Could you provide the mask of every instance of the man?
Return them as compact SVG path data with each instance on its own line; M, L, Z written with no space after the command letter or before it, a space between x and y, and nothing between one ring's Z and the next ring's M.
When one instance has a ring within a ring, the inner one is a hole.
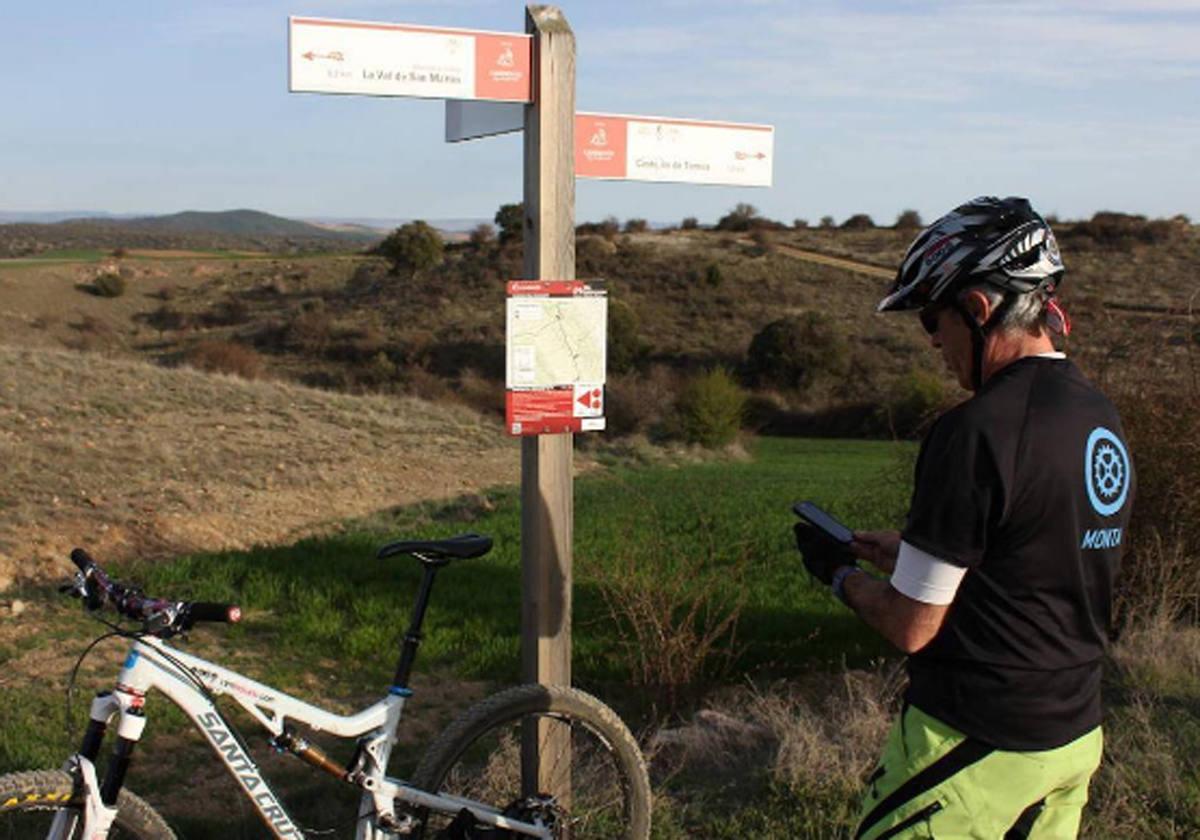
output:
M1116 410L1052 344L1050 332L1067 333L1070 325L1054 297L1064 271L1052 230L1024 198L980 198L959 207L923 231L913 242L879 311L916 309L934 347L971 398L938 418L921 445L907 524L902 532L857 532L848 550L825 541L811 526L797 525L797 540L807 567L867 623L908 654L909 682L902 711L866 791L856 839L1076 837L1090 778L1099 764L1102 751L1100 681L1114 578L1133 499L1132 465ZM863 572L856 557L891 575L887 581Z

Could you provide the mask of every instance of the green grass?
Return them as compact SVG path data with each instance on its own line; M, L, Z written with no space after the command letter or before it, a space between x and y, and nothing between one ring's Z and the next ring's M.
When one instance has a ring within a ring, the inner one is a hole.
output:
M898 468L912 448L873 442L759 440L749 460L601 470L578 479L575 486L574 679L624 710L633 707L620 635L599 589L606 572L625 563L665 575L689 557L704 556L707 573L730 574L729 591L746 594L733 667L726 680L795 675L841 662L864 663L885 653L882 643L818 587L810 584L791 543L792 501L813 497L857 527L893 526L907 492ZM440 572L426 621L417 672L508 683L519 680L520 508L518 491L510 487L454 502L406 507L346 525L343 533L275 548L191 555L161 564L126 564L111 571L164 598L238 601L248 615L241 625L198 631L186 648L301 697L312 697L312 677L332 695L365 704L388 687L419 579L419 565L409 557L375 560L376 547L391 539L441 537L470 530L493 535L496 548L485 558L456 562ZM62 687L62 678L7 687L0 738L0 770L57 764L73 746L62 725ZM75 652L100 630L54 593L26 593L46 618L37 636L4 653L28 655L31 646ZM80 681L74 719L81 727L91 690L105 686L121 659L121 642L108 642ZM189 751L203 751L181 714L159 699L150 700L153 721L146 750L155 750L155 736L190 744ZM171 814L172 779L139 762L130 783ZM218 836L221 831L184 813L179 816L191 836ZM320 781L303 772L280 779L284 792ZM662 826L693 824L686 810ZM773 793L761 805L770 811L779 801Z
M814 497L856 526L892 525L906 491L891 484L896 445L874 442L764 440L757 443L752 461L651 468L619 468L575 482L574 668L579 683L624 681L618 640L598 583L612 564L633 562L668 572L678 559L709 551L715 564L742 574L735 587L747 597L739 634L738 671L783 676L844 659L861 663L884 652L880 642L806 576L791 542L792 500ZM283 547L187 556L168 564L123 571L152 591L180 598L237 601L257 619L231 631L230 642L268 638L275 652L343 658L358 676L383 687L390 676L397 642L407 623L420 572L412 558L374 559L375 548L389 539L443 537L469 530L494 536L496 548L485 558L454 563L439 573L425 625L419 667L451 668L461 677L513 682L519 675L520 496L513 488L489 492L484 503L415 506L355 523L340 534Z

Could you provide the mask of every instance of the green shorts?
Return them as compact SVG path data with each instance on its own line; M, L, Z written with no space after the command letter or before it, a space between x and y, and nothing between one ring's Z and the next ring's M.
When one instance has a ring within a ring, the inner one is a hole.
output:
M1022 752L994 749L968 737L912 706L907 706L889 734L880 763L869 779L854 840L883 840L887 838L977 838L991 840L1022 840L1026 838L1076 838L1082 810L1087 800L1089 780L1100 764L1103 740L1100 727L1059 748L1043 751Z

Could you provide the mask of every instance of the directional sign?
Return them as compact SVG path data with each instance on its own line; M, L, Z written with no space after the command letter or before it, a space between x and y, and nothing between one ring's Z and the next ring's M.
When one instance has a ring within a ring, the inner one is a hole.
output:
M506 346L506 424L511 435L529 435L604 430L603 387L606 376L606 323L607 303L605 292L580 281L513 281L508 283Z
M531 101L531 37L524 34L423 27L408 25L295 17L289 18L289 89L294 92L309 92L524 102Z
M774 130L773 126L655 117L577 113L575 119L575 171L577 177L767 187L772 183Z

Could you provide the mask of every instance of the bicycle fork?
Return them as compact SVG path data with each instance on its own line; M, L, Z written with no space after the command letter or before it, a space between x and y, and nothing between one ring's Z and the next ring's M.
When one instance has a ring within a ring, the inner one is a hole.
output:
M145 727L143 707L144 695L121 686L116 692L101 692L96 695L91 705L90 718L79 752L69 759L63 769L79 782L83 796L82 810L83 828L80 837L84 840L105 840L117 815L117 801L132 759L133 751ZM117 741L103 781L98 781L95 766L110 721L117 716ZM51 840L65 840L70 837L80 815L64 808L56 814L48 836Z

